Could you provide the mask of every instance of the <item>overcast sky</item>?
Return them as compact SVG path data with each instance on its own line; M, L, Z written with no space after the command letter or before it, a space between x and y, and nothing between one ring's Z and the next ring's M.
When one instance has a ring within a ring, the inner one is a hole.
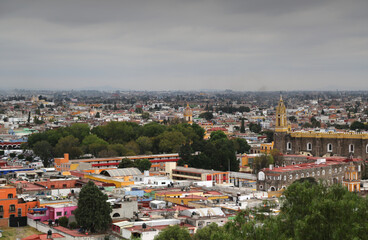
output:
M368 0L224 0L220 1L194 0L134 0L130 1L120 0L51 0L37 1L0 0L0 88L61 89L96 89L167 90L229 89L238 90L368 90Z

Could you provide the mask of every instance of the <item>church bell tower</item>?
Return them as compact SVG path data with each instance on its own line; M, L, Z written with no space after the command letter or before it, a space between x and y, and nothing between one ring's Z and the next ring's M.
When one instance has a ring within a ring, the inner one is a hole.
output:
M185 109L184 110L184 119L188 124L192 124L193 122L193 114L192 110L187 102L187 105Z
M287 120L286 109L284 102L281 94L280 99L278 105L276 108L276 117L275 132L288 132L289 128Z

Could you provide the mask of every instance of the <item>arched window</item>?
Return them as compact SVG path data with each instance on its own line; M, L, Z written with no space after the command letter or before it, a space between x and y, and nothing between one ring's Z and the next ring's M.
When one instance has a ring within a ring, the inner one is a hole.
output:
M120 214L118 213L114 213L112 217L114 218L119 217L120 217Z
M292 150L292 146L291 142L287 142L287 150Z
M354 146L355 145L351 144L349 146L349 153L354 153Z
M311 151L312 149L312 143L307 143L307 151Z
M13 198L13 194L8 194L8 199L9 199Z
M304 178L304 173L302 173L301 176L301 178Z
M368 143L366 146L366 153L368 153Z
M332 152L333 150L332 144L330 143L328 143L327 146L327 152Z

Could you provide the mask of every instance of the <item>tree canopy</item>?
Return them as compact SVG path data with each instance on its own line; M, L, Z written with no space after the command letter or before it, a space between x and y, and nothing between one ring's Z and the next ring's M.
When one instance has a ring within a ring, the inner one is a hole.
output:
M247 239L251 240L266 239L264 240L283 239L309 240L330 239L334 240L343 239L366 239L366 233L368 229L368 220L366 216L368 213L368 200L354 193L349 192L345 187L336 184L328 188L322 184L307 182L295 182L285 190L280 214L276 216L267 217L263 214L256 214L262 212L262 209L249 210L240 212L233 221L229 221L223 227L219 227L212 224L201 229L194 234L193 239L234 240Z
M129 155L150 154L171 153L178 152L182 144L186 142L190 142L196 146L200 146L204 136L204 130L199 125L195 124L191 125L184 123L168 126L153 122L143 126L130 122L109 122L107 125L94 127L91 131L87 124L74 124L69 127L54 129L39 133L32 134L28 139L28 147L37 151L35 144L41 141L45 141L49 143L51 147L51 158L56 157L62 157L64 153L69 153L71 158L77 158L85 154L91 154L96 157L129 156Z
M191 240L191 237L187 229L179 227L180 226L176 225L174 226L170 226L166 228L158 235L153 239L155 240Z
M200 118L204 118L208 121L212 120L213 118L213 114L210 112L203 112L205 113L201 113L199 116Z
M85 229L86 231L95 232L101 232L106 231L109 227L112 221L110 214L112 211L110 204L107 202L108 198L106 194L103 194L93 182L89 181L81 190L79 194L78 203L78 207L75 211L75 215L78 225Z

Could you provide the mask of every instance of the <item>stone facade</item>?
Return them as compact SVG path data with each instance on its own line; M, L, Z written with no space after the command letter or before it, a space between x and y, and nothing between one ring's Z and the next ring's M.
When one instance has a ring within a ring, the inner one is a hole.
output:
M299 132L294 132L290 133L286 132L275 132L275 146L282 154L298 154L301 152L310 152L314 156L320 157L328 155L331 156L342 156L347 157L351 155L358 158L368 160L368 134L358 133L323 133L309 132L305 133Z
M363 160L359 159L348 160L326 159L320 159L315 162L311 163L306 163L286 166L286 167L273 168L269 168L263 169L258 173L257 180L257 190L270 191L275 191L280 190L287 187L295 181L300 179L309 177L313 178L317 181L322 180L325 184L329 185L342 182L344 178L345 173L348 168L350 161L357 167L358 173L358 177L361 178L361 172Z

